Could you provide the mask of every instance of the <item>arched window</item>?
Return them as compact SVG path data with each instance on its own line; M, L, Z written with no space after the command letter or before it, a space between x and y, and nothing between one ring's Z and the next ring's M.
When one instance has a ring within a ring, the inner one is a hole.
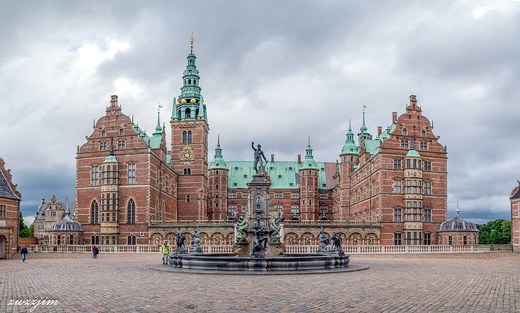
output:
M119 133L120 136L124 136L124 129L122 128L120 128Z
M404 128L402 130L402 135L405 136L407 135L407 130L408 129Z
M184 168L184 175L191 175L191 168Z
M422 130L421 132L421 136L424 137L426 137L426 130Z
M133 199L131 199L128 201L127 212L127 223L130 224L135 224L135 203Z
M101 131L101 136L104 137L106 137L106 131L104 130Z
M191 110L190 108L186 108L185 113L185 117L187 118L191 118Z
M131 236L130 234L127 238L127 241L128 245L136 245L136 236L131 234Z
M91 205L91 224L98 224L99 222L98 216L99 214L99 208L98 204L96 200L93 200L92 204Z
M187 136L187 143L190 144L192 143L192 131L188 131Z

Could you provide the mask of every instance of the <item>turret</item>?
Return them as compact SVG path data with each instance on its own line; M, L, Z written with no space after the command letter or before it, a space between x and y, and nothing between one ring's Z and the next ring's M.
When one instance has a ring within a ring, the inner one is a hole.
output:
M228 192L228 168L226 167L226 163L222 155L222 150L220 146L220 140L218 136L217 148L216 146L214 158L209 164L209 190L208 213L211 220L224 220L232 217L231 212L226 212Z
M319 169L313 157L312 153L313 151L310 142L310 137L306 151L305 159L303 161L299 170L300 190L300 212L302 220L316 220L318 217L319 195L318 185Z

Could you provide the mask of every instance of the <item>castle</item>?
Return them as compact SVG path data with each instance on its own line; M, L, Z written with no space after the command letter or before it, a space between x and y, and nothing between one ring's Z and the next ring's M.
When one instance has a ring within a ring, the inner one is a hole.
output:
M113 95L104 115L95 122L92 133L86 137L86 142L78 147L76 157L76 217L83 227L84 244L158 244L162 239L175 240L174 233L185 232L188 238L196 225L200 228L202 243L208 245L232 245L234 240L234 218L243 215L252 205L250 183L256 170L253 161L238 161L226 160L223 147L217 142L212 160L208 160L209 108L201 94L200 79L192 46L182 78L181 94L173 102L170 124L171 145L167 147L166 126L161 124L159 115L154 132L150 136L122 112L118 97ZM387 127L378 127L375 135L370 134L365 124L365 113L359 133L354 134L350 122L344 143L338 143L338 161L320 162L314 160L311 142L307 145L303 159L299 154L294 161L277 161L273 154L263 168L269 179L266 186L270 211L283 216L283 240L286 245L302 245L317 244L319 231L322 226L327 234L338 233L346 245L427 245L440 243L438 231L440 224L447 220L447 151L433 131L433 125L423 113L415 95L411 95L405 112L398 116L397 112L392 113Z

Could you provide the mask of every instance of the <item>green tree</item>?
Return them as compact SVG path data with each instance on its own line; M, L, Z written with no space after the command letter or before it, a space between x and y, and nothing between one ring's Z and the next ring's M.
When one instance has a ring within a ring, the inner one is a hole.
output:
M500 219L497 220L491 221L486 224L477 225L479 232L479 244L511 244L511 221Z
M32 237L34 233L34 224L29 227L24 223L22 212L20 211L19 215L20 219L19 224L19 237Z

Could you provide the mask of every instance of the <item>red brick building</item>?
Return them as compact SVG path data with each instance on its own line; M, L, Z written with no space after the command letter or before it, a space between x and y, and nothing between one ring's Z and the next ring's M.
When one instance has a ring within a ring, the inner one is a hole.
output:
M20 215L20 208L21 194L17 190L17 185L13 184L11 172L6 169L4 160L0 158L0 258L8 258L17 252Z
M512 238L511 242L513 247L513 252L520 252L520 181L519 179L518 184L512 191L510 195L511 207L511 217L512 223L511 228Z
M166 146L166 131L158 119L156 130L150 137L121 111L117 96L113 96L105 115L96 122L86 142L77 150L77 200L76 216L83 226L84 237L93 243L106 244L158 243L165 238L171 239L176 231L189 233L197 224L201 229L202 244L233 244L233 217L244 214L251 202L249 184L255 172L253 161L226 161L219 141L213 159L208 161L208 138L209 128L207 107L201 94L199 73L195 64L196 57L192 52L187 56L188 64L184 73L180 96L174 100L170 122L171 148ZM299 155L292 161L277 161L273 155L264 167L269 178L268 199L270 212L280 212L286 218L283 226L284 241L289 244L317 244L319 228L323 226L327 233L337 232L343 237L344 243L358 245L378 244L391 245L409 245L438 244L437 231L441 223L446 221L447 201L447 152L433 132L433 125L424 115L415 95L412 95L404 113L399 116L394 111L386 128L378 127L375 137L368 132L363 114L363 123L357 136L357 144L350 126L343 147L339 152L339 162L315 162L310 139L303 158Z

